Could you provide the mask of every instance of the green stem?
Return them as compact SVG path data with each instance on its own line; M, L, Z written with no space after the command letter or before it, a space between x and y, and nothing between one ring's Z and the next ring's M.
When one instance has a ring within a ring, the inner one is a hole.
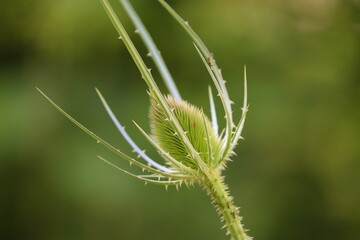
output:
M207 176L206 188L213 201L213 203L217 210L219 214L225 222L225 225L227 228L232 240L250 240L251 238L247 236L243 227L241 223L241 219L238 208L233 204L233 198L229 194L227 190L227 186L224 184L223 179L224 178L219 175L218 171L211 171Z

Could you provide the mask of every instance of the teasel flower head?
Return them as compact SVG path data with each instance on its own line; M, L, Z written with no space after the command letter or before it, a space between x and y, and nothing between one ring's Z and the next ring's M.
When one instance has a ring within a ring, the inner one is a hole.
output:
M137 158L123 152L98 136L74 119L38 89L41 94L56 108L69 119L98 142L129 162L131 166L135 166L143 170L144 174L136 174L122 168L100 156L99 158L123 172L147 183L152 183L166 186L174 186L178 189L182 184L191 185L198 184L207 190L208 194L213 197L213 202L233 239L249 239L242 228L237 208L233 204L232 198L228 196L227 187L223 182L222 171L234 153L234 149L241 137L247 111L248 111L247 96L246 68L244 66L244 95L242 107L242 115L236 125L233 121L232 106L233 102L230 100L221 71L217 65L213 55L190 26L188 22L183 20L164 0L159 0L160 4L167 10L192 38L195 48L210 76L213 86L208 88L211 118L207 117L202 108L197 107L182 99L180 94L154 42L128 0L119 0L122 4L136 28L135 32L141 37L149 52L147 55L151 57L171 94L165 95L160 91L151 73L151 69L146 66L143 60L111 6L107 0L100 0L119 35L119 39L123 42L131 55L140 72L143 79L147 85L150 102L149 116L151 132L147 133L135 121L134 124L164 160L165 165L151 158L136 144L116 117L100 91L96 89L100 99L108 114L120 133L132 148ZM225 120L225 128L219 132L217 116L212 89L214 87L220 100Z

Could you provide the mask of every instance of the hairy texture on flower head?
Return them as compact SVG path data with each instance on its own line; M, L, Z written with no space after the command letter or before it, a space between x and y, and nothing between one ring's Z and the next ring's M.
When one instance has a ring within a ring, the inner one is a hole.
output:
M168 105L173 112L193 147L200 155L203 160L207 165L216 168L221 143L219 138L215 132L210 121L203 113L200 109L183 100L176 100L173 96L169 95L165 98ZM151 131L153 136L160 146L174 158L185 165L195 169L197 168L192 156L187 150L185 145L175 130L171 122L167 117L161 107L157 104L156 100L151 97L150 119ZM208 142L209 138L210 145Z

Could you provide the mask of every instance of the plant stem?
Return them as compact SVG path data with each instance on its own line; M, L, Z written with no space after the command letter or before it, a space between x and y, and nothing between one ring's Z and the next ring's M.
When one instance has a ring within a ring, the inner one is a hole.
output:
M233 198L228 194L227 187L224 183L223 178L218 171L213 170L206 174L207 181L206 182L206 188L213 201L213 203L219 214L224 221L227 228L232 240L250 240L251 238L247 236L243 227L241 223L241 219L238 208L233 204Z

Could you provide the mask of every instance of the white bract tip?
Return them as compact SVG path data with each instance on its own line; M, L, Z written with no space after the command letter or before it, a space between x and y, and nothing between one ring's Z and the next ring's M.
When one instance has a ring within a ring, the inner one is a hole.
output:
M171 172L171 170L159 164L146 155L131 138L127 133L114 114L99 90L96 89L101 101L104 105L105 109L113 122L121 134L128 143L138 155L138 158L142 157L145 161L149 163L153 166L162 171L167 172Z

